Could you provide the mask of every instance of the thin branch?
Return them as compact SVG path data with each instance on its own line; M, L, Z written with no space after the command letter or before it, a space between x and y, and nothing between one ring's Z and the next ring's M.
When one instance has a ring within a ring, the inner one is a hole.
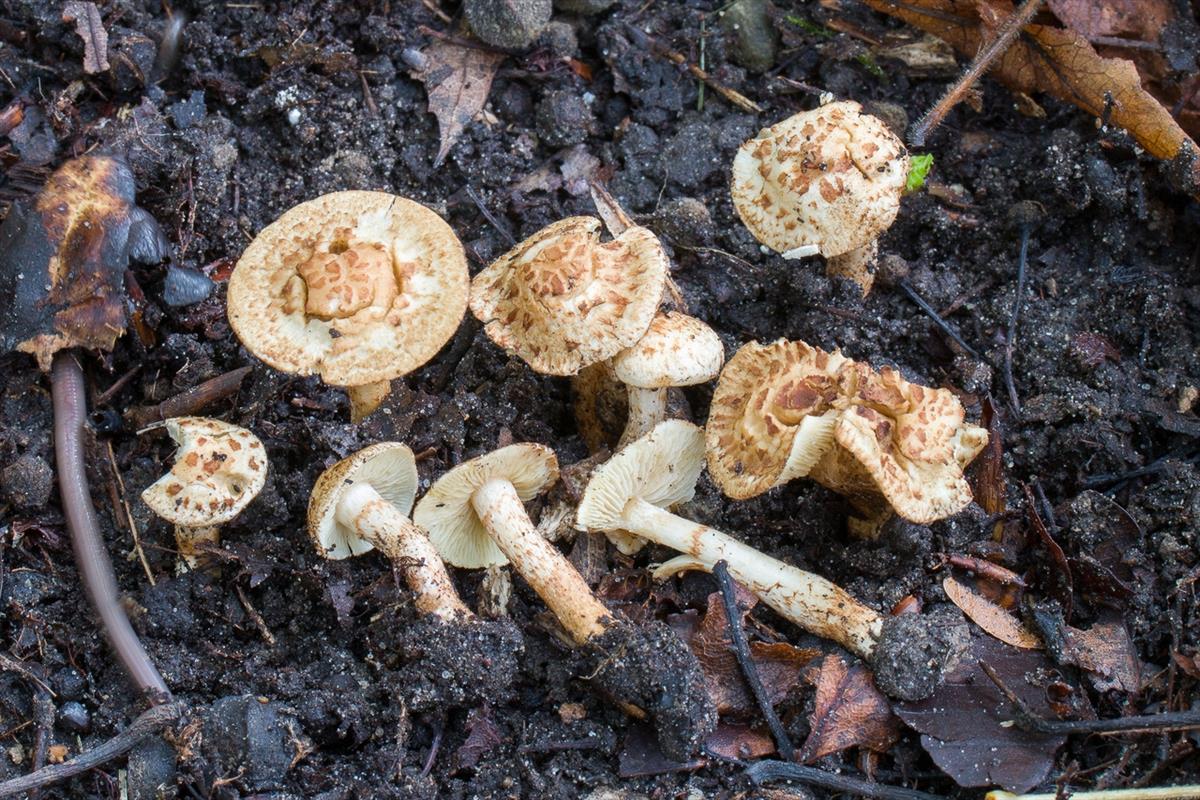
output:
M625 28L636 46L650 50L672 62L683 67L693 76L705 83L726 100L745 111L752 113L762 113L762 107L738 92L718 82L706 71L689 62L684 55L661 44L633 25L626 23Z
M939 315L937 311L915 291L907 281L901 280L897 285L902 289L912 302L916 305L945 333L966 352L978 360L994 367L991 361L966 343L954 327Z
M1004 360L1004 376L1009 397L1009 403L1015 415L1019 417L1021 413L1021 405L1015 386L1012 363L1015 346L1017 327L1022 306L1026 282L1028 247L1032 224L1027 222L1021 226L1021 237L1018 267L1016 292L1011 309L1007 327Z
M767 760L757 762L746 770L747 776L757 785L787 781L794 781L842 793L870 798L874 800L945 800L941 797L918 791L867 781L825 771L816 768L778 761Z

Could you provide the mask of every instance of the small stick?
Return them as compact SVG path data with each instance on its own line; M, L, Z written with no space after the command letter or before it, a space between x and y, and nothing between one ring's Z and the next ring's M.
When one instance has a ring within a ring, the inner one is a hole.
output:
M980 50L962 75L914 127L909 133L909 141L915 147L923 147L929 133L942 122L951 109L961 101L969 89L990 67L995 60L1005 52L1024 26L1029 23L1041 6L1042 0L1026 0L1023 4L1008 17L998 30L996 36Z
M129 751L145 737L158 731L176 721L182 715L182 705L173 702L153 706L141 714L124 730L106 742L62 764L50 765L23 776L0 783L0 798L10 797L48 786L98 767Z
M1004 375L1009 397L1009 403L1015 415L1019 417L1021 413L1020 401L1016 391L1013 375L1012 364L1018 322L1022 304L1026 281L1026 269L1029 239L1032 228L1032 218L1021 221L1020 232L1021 234L1016 291L1010 313L1006 335L1004 365Z
M132 514L126 495L126 489L122 478L115 461L115 455L111 441L106 441L108 459L119 490L119 499L133 540L135 552L151 586L156 586L156 582L140 542L140 533Z
M1186 462L1195 462L1200 460L1200 450L1190 454L1184 453L1169 454L1156 460L1145 466L1122 473L1100 474L1085 478L1082 485L1086 489L1097 489L1107 486L1121 484L1133 479L1158 473L1168 466L1172 459Z
M736 590L725 560L714 563L712 573L718 583L730 632L731 646L746 681L770 729L781 757L788 760L792 759L794 748L776 713L759 676L755 665L750 654L744 630L742 626L741 615L736 603Z
M815 768L773 760L764 760L753 764L745 772L755 785L785 781L795 781L837 792L880 800L945 800L939 796L918 791L863 780L829 772Z
M902 280L897 283L912 302L920 308L936 325L969 354L978 360L991 365L991 361L977 351L965 342L957 330L941 317L934 308L920 296L906 280Z
M114 382L110 387L97 396L94 402L94 406L98 407L106 404L122 389L134 378L144 365L140 363L135 365Z
M272 647L276 645L276 639L259 612L251 603L240 585L235 584L235 590L245 610L267 643Z
M979 666L1015 708L1016 712L1014 723L1023 730L1035 733L1054 735L1064 735L1094 733L1138 732L1159 733L1164 731L1200 729L1200 711L1166 712L1158 714L1129 716L1112 719L1059 720L1046 719L1035 712L1007 686L991 666L979 661Z
M1185 785L1149 788L1115 789L1088 791L1074 791L1027 794L1016 794L999 790L990 791L985 796L985 800L1055 800L1066 795L1075 800L1185 800L1189 798L1200 798L1200 784Z
M156 422L160 422L169 418L193 414L213 403L231 395L238 391L242 382L254 368L247 366L232 370L202 383L168 399L154 406L143 406L134 408L126 413L126 417L134 428L141 429Z
M687 69L689 73L705 83L725 99L745 111L752 113L762 113L762 107L731 88L725 86L714 79L704 70L690 63L684 55L661 44L628 22L625 26L636 46L653 51L670 61Z
M466 186L465 192L488 222L498 231L511 248L518 242L507 226L502 224L491 212L486 206L476 191L472 187Z

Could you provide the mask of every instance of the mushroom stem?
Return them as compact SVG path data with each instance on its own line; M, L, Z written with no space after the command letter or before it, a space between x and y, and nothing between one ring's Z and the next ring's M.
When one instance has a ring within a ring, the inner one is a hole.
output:
M584 579L564 555L540 535L526 513L524 506L512 483L506 480L495 479L481 485L472 496L472 505L488 533L516 570L542 599L575 641L582 644L603 633L611 623L611 616L605 606L597 600Z
M667 418L667 388L646 389L628 385L628 411L627 422L618 444L618 449L650 432L659 423Z
M345 492L336 509L337 520L355 531L363 539L371 543L400 569L408 586L415 596L415 606L422 615L433 615L444 621L475 616L458 596L442 560L425 533L368 483L358 483Z
M826 265L826 272L829 277L838 277L850 279L859 285L863 298L869 293L875 280L875 271L878 254L878 240L876 239L840 255L828 258Z
M206 565L208 557L200 551L204 544L218 545L220 541L220 529L217 525L192 527L176 525L175 530L176 541L179 558L176 564L176 574L183 574L193 569Z
M623 510L620 527L654 542L693 556L708 570L719 560L726 560L731 575L778 613L808 631L836 642L864 659L871 657L882 628L882 617L830 581L775 559L715 529L680 517L639 498L633 498Z
M390 392L392 382L385 380L379 382L347 387L351 408L351 422L356 424L378 409Z

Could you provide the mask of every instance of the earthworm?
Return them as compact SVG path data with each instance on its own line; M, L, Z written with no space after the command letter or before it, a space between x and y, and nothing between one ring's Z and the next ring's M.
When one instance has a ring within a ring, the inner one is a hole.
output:
M83 372L75 354L65 350L54 357L51 377L54 414L54 437L60 495L81 579L91 604L100 616L102 627L126 672L138 689L150 703L157 705L171 699L171 693L130 624L121 605L111 562L103 544L87 482L83 448L83 426L87 415Z

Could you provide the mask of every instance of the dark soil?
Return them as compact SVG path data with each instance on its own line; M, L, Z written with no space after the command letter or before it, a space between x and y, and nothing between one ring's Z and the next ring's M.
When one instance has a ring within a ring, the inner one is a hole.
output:
M92 490L130 616L171 689L193 709L164 752L160 742L44 793L43 797L121 797L123 779L134 798L164 769L173 797L582 797L610 788L657 797L733 796L750 788L739 766L713 760L695 770L622 778L617 769L631 722L594 689L530 590L516 579L508 614L525 641L507 692L494 682L476 645L417 625L387 562L374 554L335 564L314 553L304 529L309 490L323 468L373 441L402 440L419 454L423 483L510 438L553 446L564 466L585 457L566 381L537 375L496 348L469 316L440 356L396 385L383 411L352 427L343 392L267 369L238 344L225 319L223 278L253 235L295 203L336 189L381 189L414 198L441 212L463 239L475 271L517 240L566 215L595 213L585 188L556 178L576 146L598 159L611 191L632 214L664 236L686 305L721 334L730 353L749 339L797 338L960 391L974 420L990 396L998 412L1010 518L1005 544L993 542L994 520L977 507L927 529L893 522L874 543L847 538L845 502L805 480L737 504L704 482L684 515L715 525L793 563L826 575L881 612L914 595L927 611L947 604L934 553L990 555L1030 578L1034 597L1053 596L1053 563L1027 531L1021 484L1038 481L1055 513L1051 531L1078 569L1072 624L1086 629L1108 605L1122 613L1151 682L1140 695L1083 690L1101 717L1192 705L1196 683L1173 657L1197 654L1200 626L1195 587L1200 549L1200 428L1194 391L1200 386L1200 212L1125 135L1048 99L1043 120L1017 115L1011 94L985 80L980 113L960 106L931 140L937 189L909 196L881 251L894 257L866 301L854 286L826 278L820 263L765 255L731 209L726 176L737 146L760 128L818 101L802 84L861 101L902 122L928 108L949 79L912 77L899 62L872 62L859 39L808 32L781 18L784 41L768 74L751 74L731 60L735 38L716 23L721 0L622 0L596 17L555 16L573 27L579 50L564 30L503 62L487 107L435 170L439 131L405 51L431 42L421 26L454 32L421 2L190 3L181 40L157 0L101 1L113 68L94 76L83 73L83 44L56 1L0 0L0 107L26 97L25 122L0 143L0 213L34 193L54 166L97 145L127 149L142 204L164 228L183 266L206 269L219 283L209 299L178 309L163 302L163 269L139 268L141 329L87 362L95 397L135 370L124 386L93 405ZM25 672L0 664L0 780L29 771L37 733L38 679L54 690L50 739L74 753L106 740L142 710L96 627L78 582L53 480L48 380L26 355L0 356L0 637ZM224 532L217 571L174 576L173 532L137 499L164 470L173 448L160 431L140 435L122 416L246 364L255 367L237 395L204 411L253 430L268 447L272 470L261 496ZM1053 772L1167 783L1200 771L1194 741L1175 735L1125 739L1073 737ZM1010 407L1001 373L960 353L895 284L900 274L978 350L1001 364L1014 296L1019 235L1008 212L1025 199L1043 205L1029 242L1029 280L1013 359L1020 414ZM605 567L633 576L608 596L636 619L701 608L714 583L694 576L656 588L641 568L664 555L650 549L631 562L609 550ZM951 795L956 786L935 770L911 731L874 763L879 780ZM763 105L760 116L736 109L679 67L628 40L629 23L698 62L703 23L705 67L719 80ZM439 672L419 673L419 656L480 682L437 702ZM793 734L803 733L812 686L798 682L781 711ZM759 608L755 629L812 645L798 630ZM893 22L842 2L857 25L877 35L899 30ZM780 1L779 8L819 23L829 14L815 3ZM155 586L138 560L122 501L127 501ZM695 420L704 420L709 388L686 392ZM460 589L474 606L481 576L457 572ZM852 772L867 761L831 756L827 765ZM545 189L514 188L545 166ZM1063 665L1061 680L1087 688L1079 671Z

